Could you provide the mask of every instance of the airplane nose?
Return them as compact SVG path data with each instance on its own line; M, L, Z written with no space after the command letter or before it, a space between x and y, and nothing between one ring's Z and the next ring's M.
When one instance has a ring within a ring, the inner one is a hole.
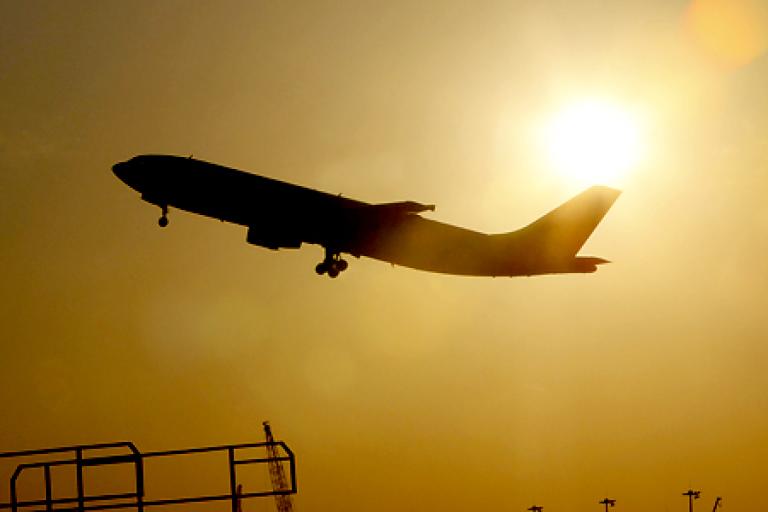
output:
M141 191L145 182L142 169L132 159L130 160L116 163L112 167L113 172L123 183L136 190Z
M126 162L118 162L112 166L112 171L121 181L126 182L126 166L127 168Z

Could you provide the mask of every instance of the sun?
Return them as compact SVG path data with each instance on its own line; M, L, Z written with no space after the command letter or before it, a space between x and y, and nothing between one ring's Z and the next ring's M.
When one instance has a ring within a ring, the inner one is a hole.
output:
M643 150L639 117L629 110L608 101L592 100L585 100L568 105L551 118L544 126L542 133L542 142L551 165L562 177L582 185L598 184L619 186L639 163Z

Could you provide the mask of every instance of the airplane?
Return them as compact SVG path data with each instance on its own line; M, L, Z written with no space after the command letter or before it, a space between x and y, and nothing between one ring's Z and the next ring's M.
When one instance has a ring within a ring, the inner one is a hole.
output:
M419 270L455 275L492 277L595 272L598 266L609 261L596 257L576 256L579 250L618 197L620 191L603 186L589 188L522 229L502 234L487 234L424 218L421 214L435 210L435 206L412 201L373 204L315 190L188 157L168 155L139 155L113 166L113 172L119 179L140 193L143 200L161 208L160 227L167 227L169 206L247 227L246 242L274 250L300 247L304 243L321 245L325 250L325 258L314 268L317 274L335 278L349 266L342 255L363 256Z

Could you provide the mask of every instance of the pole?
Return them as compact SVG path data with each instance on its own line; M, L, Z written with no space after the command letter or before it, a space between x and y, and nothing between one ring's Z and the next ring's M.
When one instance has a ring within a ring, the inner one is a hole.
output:
M609 505L610 507L614 507L617 500L608 498L605 498L599 502L599 504L603 504L605 507L605 512L608 512Z
M693 500L695 499L699 499L701 492L702 491L695 491L691 489L688 490L681 495L688 496L689 502L689 512L693 512Z

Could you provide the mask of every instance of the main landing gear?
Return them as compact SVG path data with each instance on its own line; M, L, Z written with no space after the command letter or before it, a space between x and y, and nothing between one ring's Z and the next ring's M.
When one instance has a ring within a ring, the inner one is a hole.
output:
M326 249L326 255L324 260L316 266L315 270L318 275L322 275L327 273L330 278L336 278L342 272L348 268L348 262L340 257L340 254Z
M168 207L167 205L163 205L161 206L162 212L162 214L158 221L158 225L161 227L166 227L169 223L168 216L167 218L168 211Z

